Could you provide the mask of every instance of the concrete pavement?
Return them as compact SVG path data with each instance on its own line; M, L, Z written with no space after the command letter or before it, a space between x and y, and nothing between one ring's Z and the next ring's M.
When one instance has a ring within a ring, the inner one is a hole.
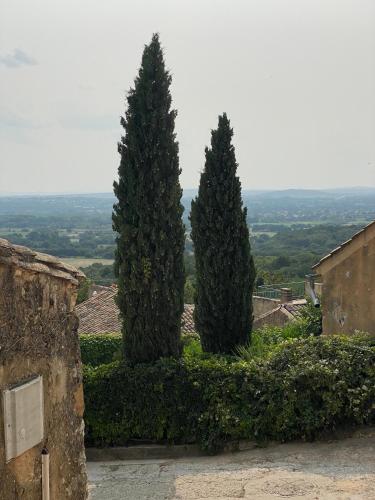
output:
M246 451L215 456L168 460L140 460L105 462L88 462L91 500L168 500L172 499L217 500L243 498L265 500L290 498L294 500L338 499L342 500L375 499L375 430L368 430L353 437L331 442L297 443L278 445Z

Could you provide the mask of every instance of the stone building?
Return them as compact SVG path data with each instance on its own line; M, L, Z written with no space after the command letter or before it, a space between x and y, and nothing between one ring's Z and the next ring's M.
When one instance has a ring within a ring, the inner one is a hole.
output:
M50 500L83 500L87 498L83 421L83 395L80 353L77 332L78 322L74 310L79 280L83 277L82 273L50 256L34 252L24 247L12 245L5 240L0 240L0 498L6 500L40 500L48 490Z
M253 330L256 330L265 326L274 326L281 327L286 325L287 323L298 320L301 316L302 309L306 306L307 302L306 299L300 299L294 300L293 297L292 290L288 288L282 288L280 299L275 299L258 296L253 296L253 311L254 317L253 326Z
M349 334L358 330L375 334L375 221L374 221L322 259L312 269L322 283L321 297L323 318L323 334L331 334L340 333Z

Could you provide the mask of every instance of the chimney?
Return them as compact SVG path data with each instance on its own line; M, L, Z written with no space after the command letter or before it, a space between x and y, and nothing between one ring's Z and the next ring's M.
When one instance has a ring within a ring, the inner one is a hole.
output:
M288 288L282 288L281 287L280 292L281 290L280 303L285 304L283 303L288 303L293 301L293 298L292 289Z

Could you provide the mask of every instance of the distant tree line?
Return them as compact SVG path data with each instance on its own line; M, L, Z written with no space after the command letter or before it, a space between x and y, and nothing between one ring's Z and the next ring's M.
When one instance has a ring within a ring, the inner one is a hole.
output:
M309 273L313 264L360 229L363 225L334 225L302 225L285 226L273 225L251 226L251 230L262 231L269 229L275 231L268 233L256 233L250 237L257 275L256 284L269 284L294 280L303 280L305 275ZM0 229L0 237L8 239L14 243L32 248L38 251L61 257L106 258L110 259L114 257L115 244L113 231L108 228L104 230L99 225L97 230L65 231L60 228L32 230L25 228L21 230L13 231L9 228ZM194 303L194 298L196 282L194 249L190 235L186 235L184 260L185 266L185 282L184 303ZM113 266L96 263L83 269L86 275L94 282L105 285L112 284L115 280Z
M109 258L110 259L114 257L114 236L112 230L102 231L89 230L71 234L53 229L40 229L30 231L26 230L22 232L18 231L17 232L4 230L0 231L0 236L10 240L15 244L27 246L37 251L61 257Z

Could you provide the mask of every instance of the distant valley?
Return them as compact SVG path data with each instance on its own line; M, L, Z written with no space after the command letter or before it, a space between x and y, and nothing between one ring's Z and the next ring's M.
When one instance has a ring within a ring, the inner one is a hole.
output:
M313 190L293 189L278 191L243 190L243 200L248 212L248 221L251 231L252 250L256 261L259 283L269 283L299 279L309 272L312 265L324 255L370 221L375 219L375 188L354 188L348 189ZM111 193L59 195L0 195L0 237L8 239L14 243L28 246L36 250L65 258L75 265L84 269L87 274L97 282L110 283L114 278L111 263L114 255L115 237L112 228L111 217L112 207L116 200ZM187 234L185 264L187 274L194 281L194 260L192 243L189 237L190 225L188 217L192 198L196 195L197 190L185 190L182 200L184 207L184 220Z

